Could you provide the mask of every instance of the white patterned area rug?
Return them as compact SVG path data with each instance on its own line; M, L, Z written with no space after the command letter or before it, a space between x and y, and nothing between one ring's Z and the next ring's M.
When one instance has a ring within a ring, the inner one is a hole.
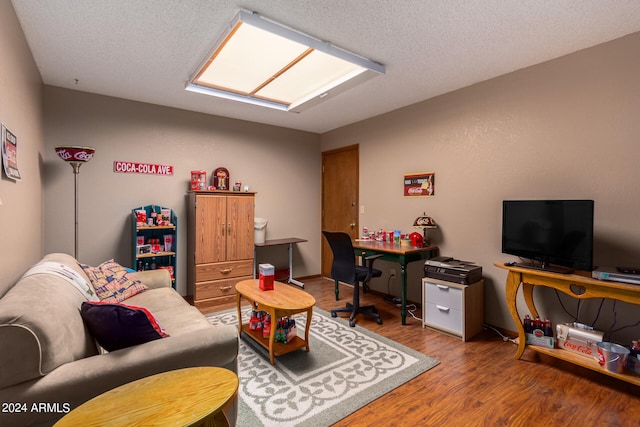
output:
M314 307L310 336L310 353L303 349L277 357L274 366L270 365L268 351L243 333L240 343L239 366L240 389L237 427L274 426L329 426L390 391L437 365L439 361L358 326L351 328L346 320L339 318L331 318L330 314ZM233 309L207 315L211 323L237 325L237 309ZM295 315L298 334L303 337L306 315ZM251 308L247 305L243 310L243 321L249 321Z

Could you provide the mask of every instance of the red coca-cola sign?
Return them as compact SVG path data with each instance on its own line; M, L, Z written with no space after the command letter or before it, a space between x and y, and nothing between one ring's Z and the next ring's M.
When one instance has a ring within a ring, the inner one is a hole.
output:
M93 158L95 152L94 148L87 147L73 146L59 146L55 148L56 152L61 159L71 163L73 161L78 162L87 162Z
M589 356L593 356L593 351L591 347L592 346L587 346L573 343L567 340L563 342L563 347L568 350L569 350Z

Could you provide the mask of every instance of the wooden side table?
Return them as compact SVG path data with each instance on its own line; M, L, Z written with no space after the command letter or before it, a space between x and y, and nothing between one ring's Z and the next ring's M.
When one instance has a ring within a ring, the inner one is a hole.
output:
M156 426L178 425L183 426L230 426L222 408L237 395L239 380L235 373L226 369L214 367L196 367L165 372L138 380L121 386L106 392L84 403L67 414L55 424L55 427L98 426L122 427L135 425Z
M244 332L258 343L269 350L271 365L275 363L274 356L279 356L303 348L309 353L309 334L312 316L312 309L316 302L314 297L304 291L276 281L273 290L263 291L259 288L259 279L250 279L236 283L239 330L239 335ZM275 333L278 319L282 317L303 312L307 312L305 331L305 339L296 336L292 341L285 344L275 342ZM249 325L243 325L242 321L241 304L242 297L249 301L254 309L267 312L271 317L271 329L269 338L263 338L262 331L256 331L250 330Z

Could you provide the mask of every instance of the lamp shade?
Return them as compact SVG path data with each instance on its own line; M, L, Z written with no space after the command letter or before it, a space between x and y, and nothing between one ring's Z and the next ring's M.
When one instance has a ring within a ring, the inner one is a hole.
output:
M423 215L416 218L413 225L414 227L423 228L437 228L437 226L433 218L426 216L426 213L423 213Z
M90 147L72 146L58 146L54 148L56 152L61 159L68 162L74 162L85 163L92 159L95 153L95 149Z

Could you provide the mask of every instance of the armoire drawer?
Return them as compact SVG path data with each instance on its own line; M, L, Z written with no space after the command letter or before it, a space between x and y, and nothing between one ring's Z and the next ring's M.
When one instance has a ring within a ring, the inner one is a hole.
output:
M219 280L200 282L195 283L194 298L197 301L210 298L216 298L226 296L236 296L235 285L240 281L253 278L250 276L243 276L239 277Z
M243 276L253 276L253 259L246 259L248 260L230 261L217 263L201 264L195 266L195 283L223 279L233 278Z

